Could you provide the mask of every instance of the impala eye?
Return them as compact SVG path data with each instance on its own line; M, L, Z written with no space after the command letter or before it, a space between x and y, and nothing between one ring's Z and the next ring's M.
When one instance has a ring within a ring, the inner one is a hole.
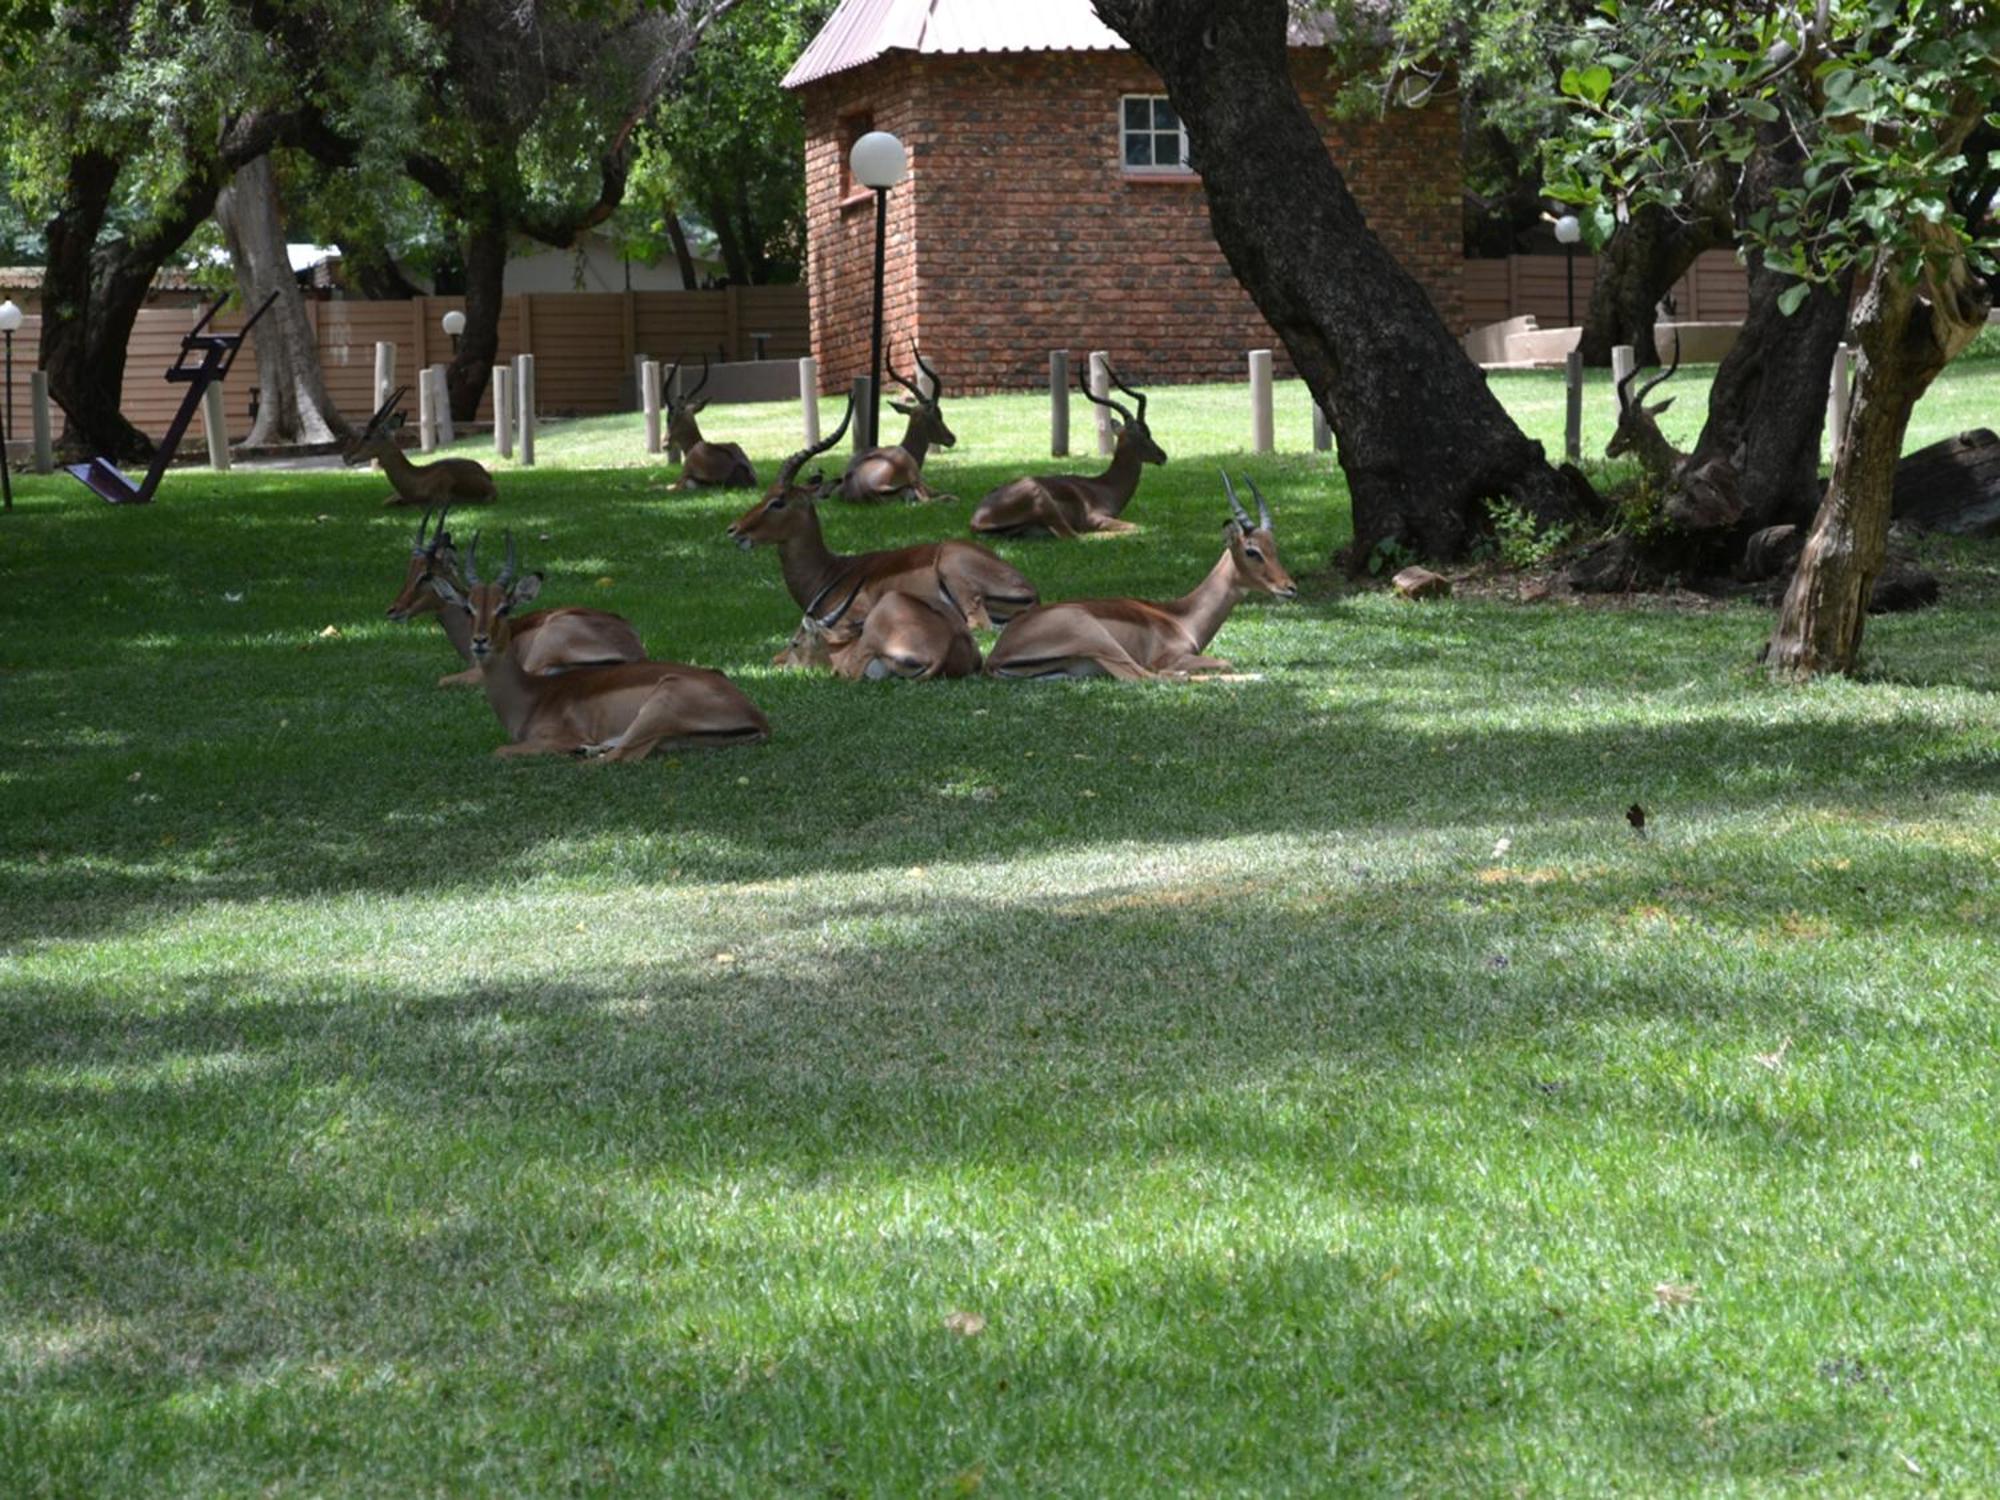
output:
M768 509L773 510L781 510L785 508L787 502L780 497L769 502Z
M1263 554L1256 547L1246 545L1244 550L1247 557L1252 560L1259 561L1263 561Z

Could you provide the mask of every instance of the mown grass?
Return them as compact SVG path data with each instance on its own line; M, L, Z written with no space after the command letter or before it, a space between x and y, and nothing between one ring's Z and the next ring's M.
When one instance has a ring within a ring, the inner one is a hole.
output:
M1338 472L1306 454L1244 460L1237 392L1159 391L1152 425L1175 462L1146 476L1135 536L1004 547L1051 595L1182 590L1218 549L1218 462L1259 477L1304 599L1245 604L1216 645L1254 680L1190 685L842 684L763 665L796 619L769 554L738 555L720 535L744 498L668 496L628 417L546 428L540 469L505 473L487 535L511 525L557 601L621 608L659 653L727 667L772 717L768 746L617 767L494 763L499 730L478 696L431 688L455 663L436 629L383 622L415 518L379 509L376 475L176 472L149 510L110 510L68 481L27 481L0 535L0 1493L1046 1494L1983 1492L1997 1484L1994 925L2000 918L2000 569L1990 545L1926 548L1948 579L1942 608L1870 625L1870 677L1784 692L1751 670L1761 611L1397 604L1318 569L1348 533ZM960 402L938 477L967 498L1039 459L1041 401ZM836 546L930 537L963 524L964 507L829 511ZM1924 405L1913 443L1981 420L1993 377L1967 365ZM766 471L795 440L782 411L713 411ZM1495 377L1537 434L1554 439L1561 401L1548 376ZM1306 445L1302 396L1280 440ZM1697 416L1695 375L1669 423Z

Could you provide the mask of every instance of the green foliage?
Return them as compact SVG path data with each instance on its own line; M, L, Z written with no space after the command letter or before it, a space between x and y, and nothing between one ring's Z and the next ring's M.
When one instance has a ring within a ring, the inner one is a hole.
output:
M1502 497L1493 497L1485 502L1501 562L1511 568L1522 569L1540 565L1564 549L1574 537L1575 527L1567 522L1545 526L1528 510Z

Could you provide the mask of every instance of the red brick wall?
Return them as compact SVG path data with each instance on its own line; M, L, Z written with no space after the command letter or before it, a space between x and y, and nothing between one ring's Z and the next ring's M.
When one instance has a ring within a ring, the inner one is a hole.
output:
M876 126L897 132L911 152L912 177L891 194L887 321L899 359L914 334L954 390L1021 388L1045 383L1049 350L1107 349L1128 378L1163 383L1243 378L1246 349L1282 348L1236 281L1214 241L1199 180L1128 178L1119 162L1118 107L1122 94L1163 92L1154 75L1132 54L1092 53L923 57L903 53L806 87L807 183L814 349L827 390L842 389L867 366L873 207L840 205L839 119L872 107ZM1456 113L1447 103L1361 125L1334 122L1325 109L1333 94L1317 54L1297 53L1297 81L1370 225L1426 289L1455 332L1461 319L1461 190Z

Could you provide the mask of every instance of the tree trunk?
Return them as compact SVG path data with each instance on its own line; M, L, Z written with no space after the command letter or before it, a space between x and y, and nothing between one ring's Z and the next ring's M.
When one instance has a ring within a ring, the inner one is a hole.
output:
M275 290L278 299L252 330L257 356L260 400L257 417L244 445L254 447L286 443L324 444L352 433L328 394L319 359L317 339L288 259L271 156L263 155L241 167L218 195L214 214L227 239L245 308L255 309Z
M702 207L717 237L718 247L724 262L726 275L734 285L751 285L750 267L732 218L730 204L722 194L711 191Z
M1947 275L1913 284L1895 257L1878 256L1854 316L1859 351L1844 443L1765 652L1773 676L1802 681L1825 672L1848 673L1858 664L1869 594L1885 555L1896 468L1913 406L1938 373L1973 339L1984 324L1990 300L1984 287L1961 259Z
M693 290L699 286L698 273L684 229L679 216L677 205L670 203L665 206L664 215L668 234L675 256L684 289Z
M344 240L340 242L343 275L349 284L370 300L408 300L423 295L422 291L406 277L385 246Z
M1614 345L1632 344L1640 367L1662 364L1654 332L1658 304L1703 251L1733 242L1733 229L1724 199L1720 213L1706 213L1686 223L1658 203L1642 206L1628 222L1618 227L1596 261L1596 275L1579 345L1586 366L1609 367Z
M1418 286L1367 227L1287 71L1287 0L1244 0L1223 8L1188 0L1095 0L1097 12L1159 73L1186 129L1206 191L1213 231L1224 255L1332 421L1353 500L1355 542L1349 565L1359 572L1386 545L1429 559L1461 556L1481 525L1483 501L1502 496L1547 523L1567 518L1575 506L1570 488L1505 412Z
M466 233L466 258L465 327L446 379L453 420L469 423L475 416L499 350L498 327L502 308L509 235L504 221L497 214L469 224Z

